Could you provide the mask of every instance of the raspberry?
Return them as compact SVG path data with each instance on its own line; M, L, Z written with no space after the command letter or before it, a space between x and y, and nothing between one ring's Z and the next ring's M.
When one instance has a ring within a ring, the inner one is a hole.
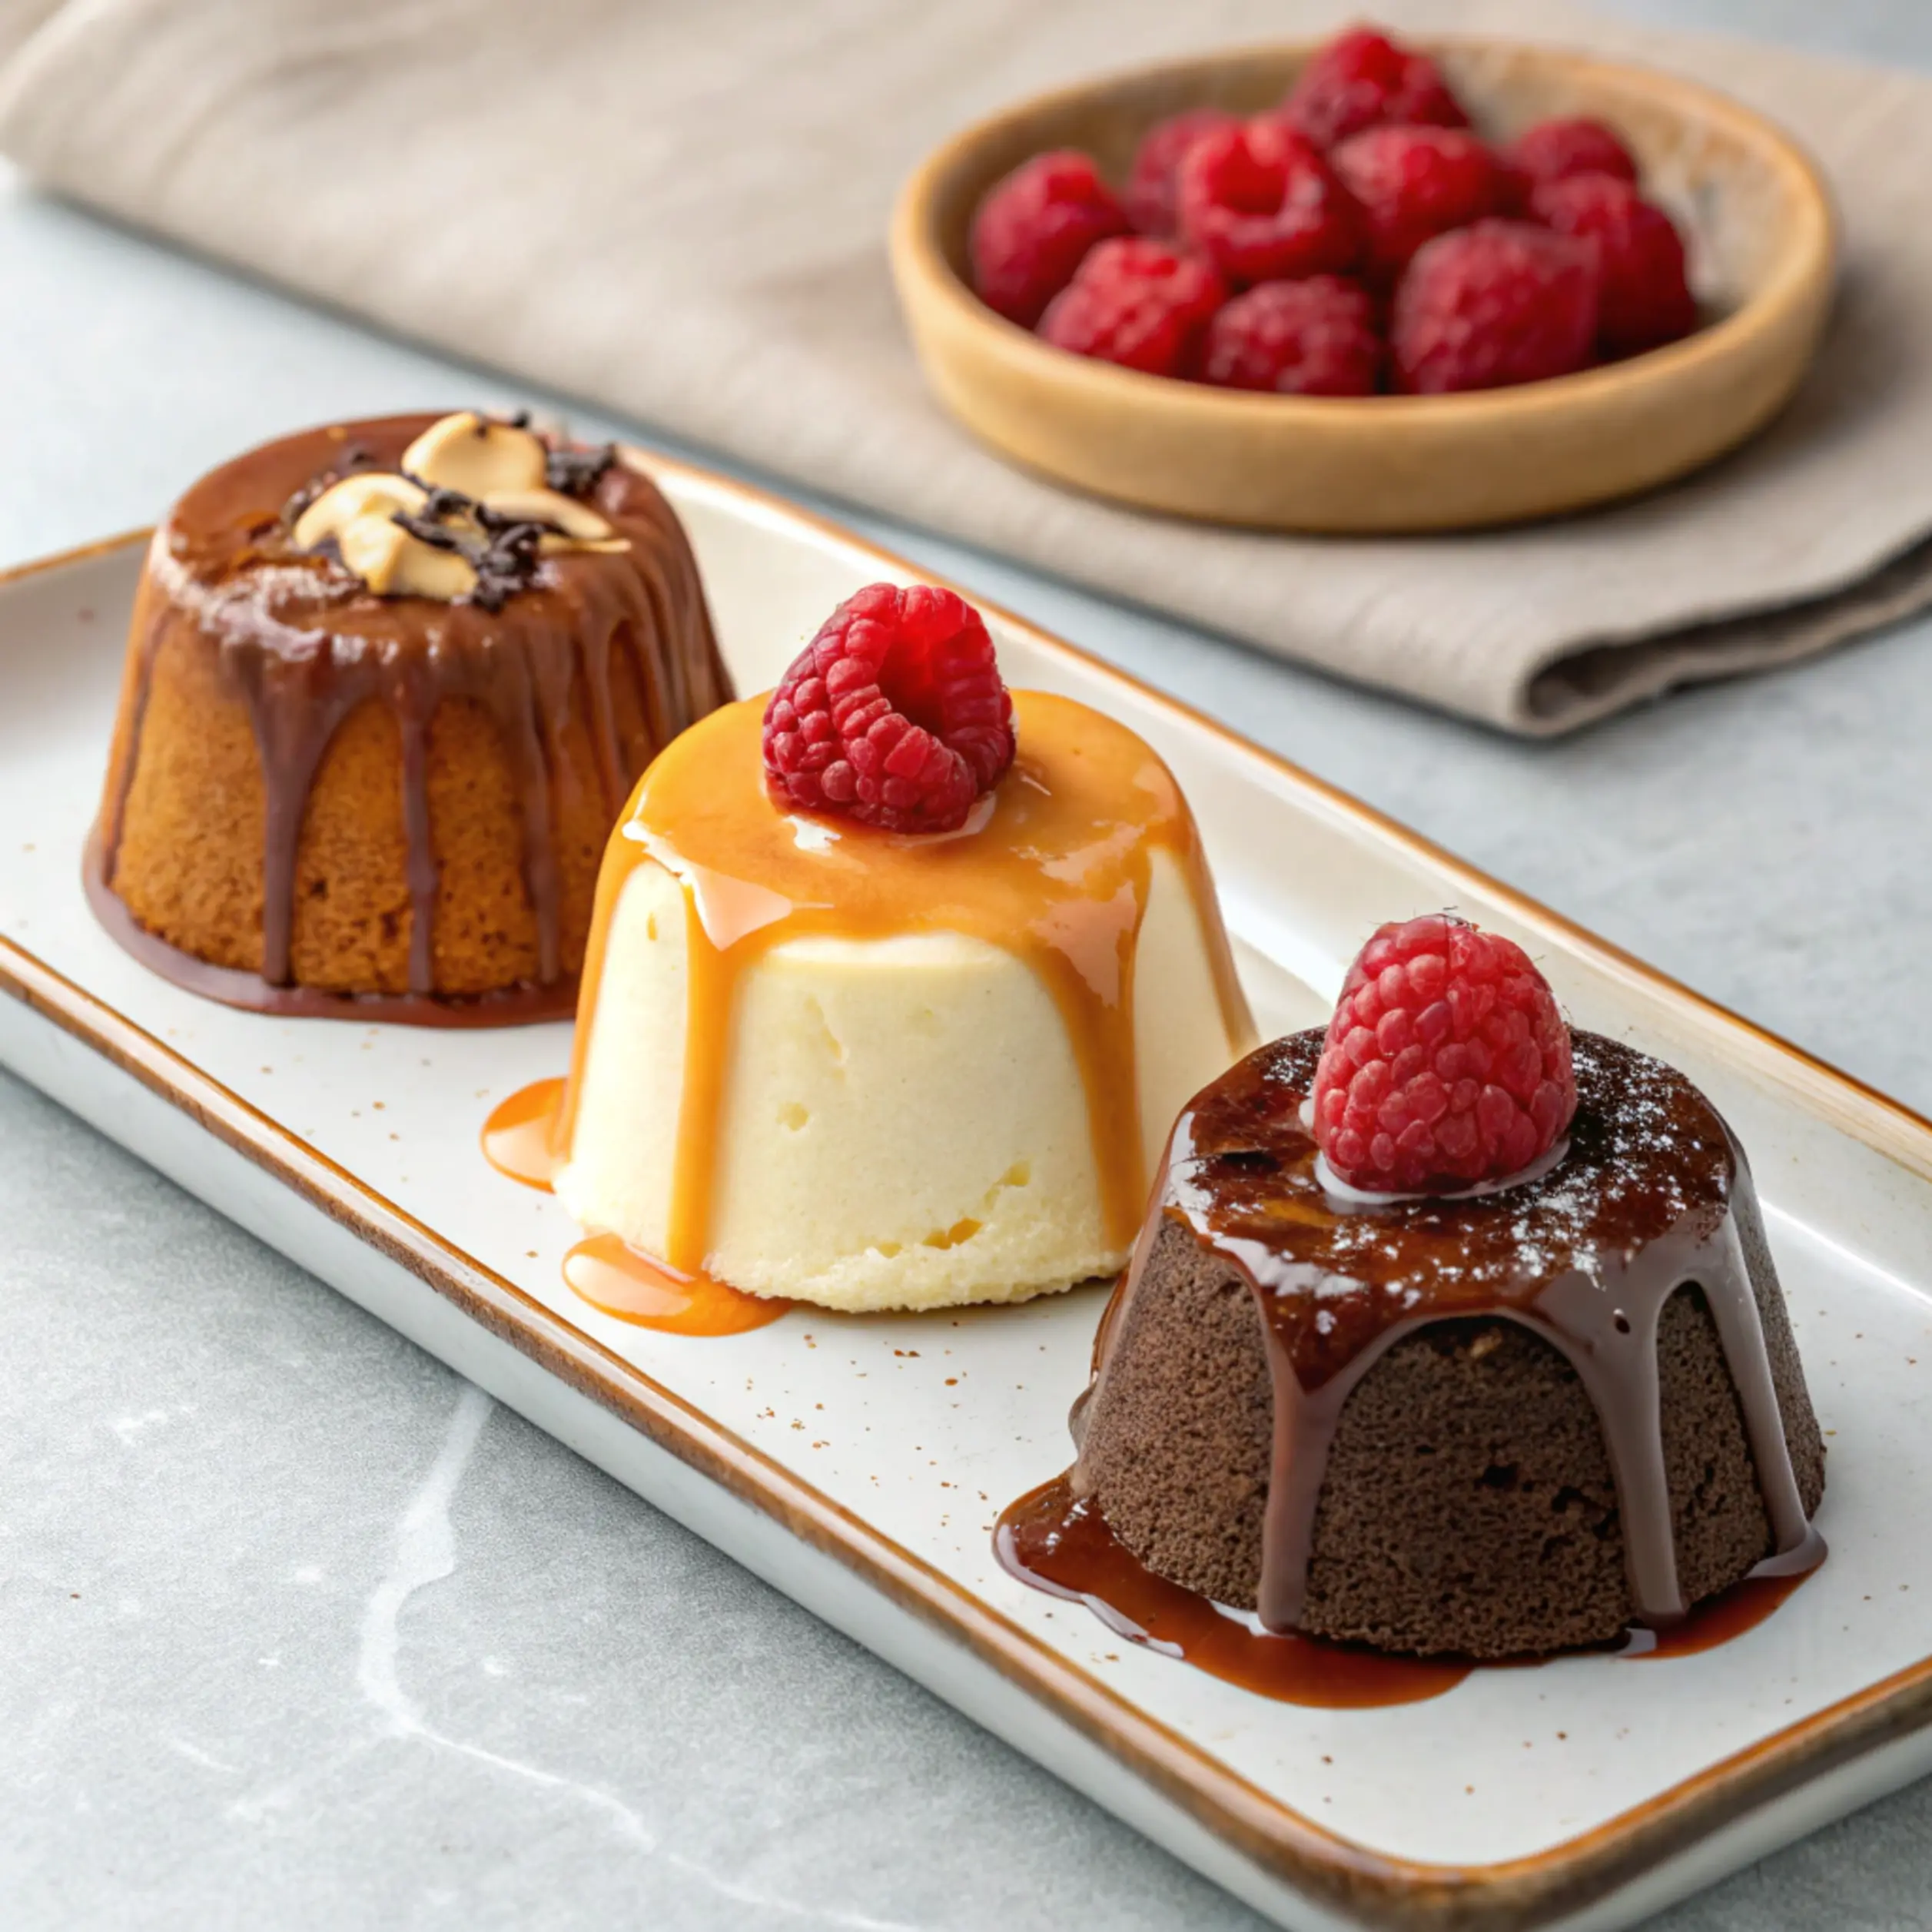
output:
M1669 216L1625 181L1605 174L1580 174L1542 185L1534 192L1532 209L1552 230L1595 246L1601 281L1598 338L1603 352L1613 357L1633 354L1681 337L1697 325L1696 304L1688 285L1684 244Z
M1360 205L1370 277L1386 284L1392 284L1422 245L1433 237L1495 213L1500 206L1505 183L1494 157L1476 136L1457 130L1430 127L1383 127L1356 135L1335 148L1329 157L1336 174Z
M1502 151L1502 159L1527 178L1530 187L1579 174L1604 173L1635 184L1638 179L1638 165L1620 138L1603 122L1587 118L1559 118L1536 122Z
M1030 329L1036 324L1050 301L1066 285L1094 243L1127 231L1127 216L1088 155L1065 149L1036 155L1008 174L983 197L974 214L969 243L973 284L980 297L999 314Z
M1204 134L1187 148L1177 172L1177 196L1181 232L1194 250L1229 280L1241 284L1348 269L1359 252L1358 218L1351 200L1312 142L1279 118L1262 117Z
M1299 281L1265 282L1235 297L1217 313L1209 326L1202 373L1206 382L1233 388L1325 396L1361 396L1376 392L1383 347L1375 326L1374 304L1361 286L1337 276L1323 275Z
M1159 122L1144 137L1135 154L1124 198L1127 211L1134 231L1153 237L1172 241L1179 232L1175 172L1188 148L1202 136L1237 124L1237 117L1217 108L1204 108L1184 111Z
M1519 946L1448 915L1431 915L1380 928L1351 966L1325 1041L1313 1092L1313 1135L1332 1171L1347 1185L1377 1193L1451 1193L1518 1173L1547 1154L1568 1127L1577 1106L1569 1031L1546 981Z
M1212 269L1163 244L1144 238L1127 237L1103 241L1090 252L1066 289L1054 298L1038 326L1037 334L1060 347L1158 376L1192 374L1207 321L1226 297L1226 288Z
M958 830L978 796L993 789L1015 753L1011 705L983 619L964 599L947 589L875 583L839 605L788 671L768 703L762 732L766 787L778 807L842 816L895 833L935 833Z
M1589 363L1598 310L1598 276L1587 245L1527 223L1489 220L1432 240L1417 254L1396 292L1389 334L1397 387L1421 395L1495 387L1570 373Z
M1360 27L1342 34L1318 51L1302 71L1283 105L1287 117L1320 146L1328 147L1373 126L1394 124L1466 127L1469 118L1432 60L1402 47L1372 28Z

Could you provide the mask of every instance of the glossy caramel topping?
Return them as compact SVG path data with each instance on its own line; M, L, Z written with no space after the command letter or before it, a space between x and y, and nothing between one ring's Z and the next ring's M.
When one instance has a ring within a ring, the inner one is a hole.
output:
M491 1110L481 1133L481 1146L486 1161L500 1173L524 1185L548 1192L552 1189L559 1162L556 1144L558 1124L566 1082L561 1077L551 1077L517 1090Z
M775 1323L793 1306L787 1300L753 1296L702 1275L682 1273L639 1253L612 1234L593 1236L570 1249L564 1260L565 1282L586 1301L601 1311L636 1325L690 1336L715 1336L747 1332Z
M776 1321L792 1304L782 1300L753 1296L700 1274L685 1274L631 1248L615 1235L602 1233L574 1245L565 1256L563 1272L566 1284L591 1306L636 1325L689 1336L718 1336L746 1332ZM565 1080L550 1077L516 1090L491 1111L480 1138L485 1157L497 1171L523 1184L549 1192L559 1162L557 1150Z
M1693 1607L1682 1619L1659 1631L1633 1626L1626 1645L1617 1655L1635 1661L1671 1658L1718 1648L1766 1622L1824 1564L1825 1553L1821 1539L1803 1553L1802 1566L1781 1567L1780 1559L1772 1559L1725 1590Z
M612 841L602 870L572 1080L578 1092L593 1028L603 947L619 897L636 866L654 860L680 881L685 896L689 949L687 1045L666 1260L682 1273L700 1273L707 1255L713 1170L731 1044L730 1022L738 975L775 944L808 936L863 940L948 931L986 941L1024 959L1055 1000L1080 1067L1108 1240L1125 1249L1139 1222L1147 1190L1134 1053L1134 960L1156 848L1168 849L1179 861L1213 961L1223 1023L1231 1041L1248 1037L1251 1024L1227 953L1197 832L1171 774L1135 734L1081 705L1044 693L1014 694L1018 752L1013 768L959 834L904 837L838 821L787 815L770 801L762 783L762 699L727 706L688 732L651 766Z

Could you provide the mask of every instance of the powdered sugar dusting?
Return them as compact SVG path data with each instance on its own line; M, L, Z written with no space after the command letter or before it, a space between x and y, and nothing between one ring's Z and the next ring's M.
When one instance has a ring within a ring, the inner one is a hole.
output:
M1336 1364L1396 1320L1525 1309L1555 1280L1577 1277L1600 1287L1644 1247L1673 1230L1716 1227L1728 1203L1735 1157L1721 1120L1690 1082L1664 1063L1609 1038L1578 1032L1573 1044L1579 1103L1567 1152L1546 1171L1483 1197L1340 1200L1323 1187L1303 1111L1323 1036L1308 1032L1265 1047L1201 1097L1180 1137L1166 1197L1207 1243L1226 1253L1264 1292L1263 1303L1298 1355Z

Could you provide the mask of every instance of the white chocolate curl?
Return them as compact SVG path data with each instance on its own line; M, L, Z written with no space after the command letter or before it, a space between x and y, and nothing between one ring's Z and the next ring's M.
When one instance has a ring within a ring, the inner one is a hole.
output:
M293 536L297 547L312 549L329 536L337 536L352 522L373 516L389 517L394 511L420 512L427 500L426 491L401 476L379 472L356 473L336 483L308 506L295 524Z
M541 440L528 430L466 411L442 418L418 437L403 454L402 470L431 485L456 490L475 499L485 500L493 492L542 490L546 477L546 452Z
M336 535L343 563L378 595L421 596L452 603L475 589L478 573L464 556L427 544L387 517L367 516L353 520Z
M602 516L575 499L543 486L532 489L492 491L480 499L491 511L513 520L544 524L566 537L586 543L610 539L612 528Z
M453 490L506 520L543 526L539 546L543 553L629 549L606 520L582 502L546 486L546 450L541 440L526 429L463 411L440 420L417 437L401 458L403 472L360 472L333 484L303 511L292 532L297 547L310 550L333 538L344 565L379 596L417 596L450 603L469 595L478 583L475 565L462 551L427 543L393 520L397 513L420 516L426 511L430 488ZM465 546L480 548L487 536L475 517L457 512L438 521Z

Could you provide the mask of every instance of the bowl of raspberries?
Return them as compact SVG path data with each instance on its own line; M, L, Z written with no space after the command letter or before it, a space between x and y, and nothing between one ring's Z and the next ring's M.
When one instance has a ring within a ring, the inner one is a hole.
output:
M1529 44L1448 40L1407 44L1366 25L1319 43L1240 51L1109 78L1028 102L964 131L924 163L901 194L891 241L895 276L917 352L941 402L1000 453L1063 483L1150 510L1221 522L1313 532L1400 532L1477 527L1572 512L1652 488L1724 454L1768 422L1792 394L1816 348L1830 307L1837 236L1829 197L1805 154L1776 126L1715 91L1667 75Z

